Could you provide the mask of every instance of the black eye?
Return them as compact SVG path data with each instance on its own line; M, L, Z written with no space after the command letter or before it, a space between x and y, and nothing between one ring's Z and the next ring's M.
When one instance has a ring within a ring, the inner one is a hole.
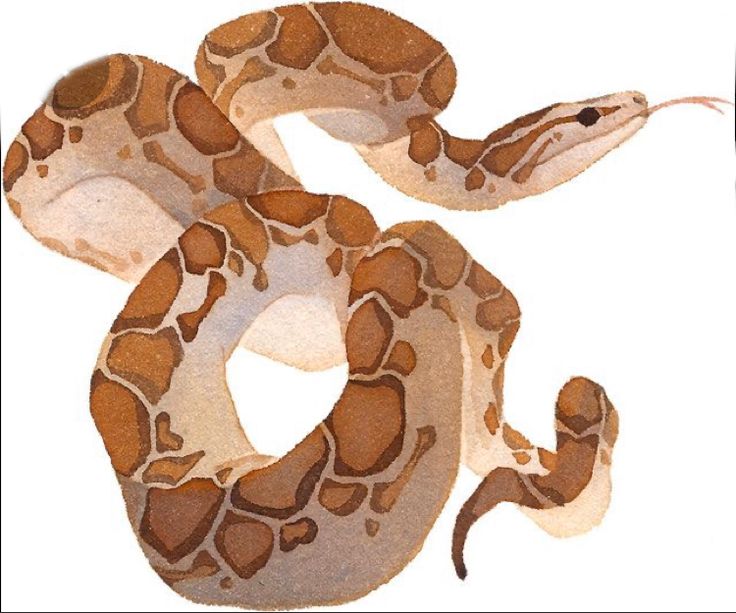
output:
M584 126L587 127L594 125L598 120L601 116L597 109L590 107L586 107L581 110L576 116L577 121Z

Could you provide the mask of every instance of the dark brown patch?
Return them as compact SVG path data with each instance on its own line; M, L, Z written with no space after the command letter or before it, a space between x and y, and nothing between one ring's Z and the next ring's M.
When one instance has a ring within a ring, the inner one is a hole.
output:
M240 136L238 131L212 102L202 89L191 83L186 83L177 93L173 107L173 113L178 128L186 139L200 152L206 155L213 155L232 150L240 141Z
M437 178L437 171L435 166L433 165L426 169L425 170L423 174L424 174L425 179L429 182L435 182Z
M319 429L315 430L278 462L246 474L238 479L233 488L231 499L234 506L242 510L282 519L287 518L301 510L307 504L327 462L329 454L329 448L325 436Z
M221 206L205 214L205 219L224 227L228 233L233 247L243 253L250 262L259 270L267 255L270 244L265 226L253 213L247 206L239 202L232 202Z
M414 350L408 342L399 339L395 344L383 368L396 371L405 376L409 376L416 366L416 355Z
M47 177L49 168L48 165L37 165L36 169L37 173L40 178L45 178Z
M215 545L218 551L225 561L241 579L247 579L251 577L267 563L273 551L274 537L272 530L267 524L251 518L239 515L231 511L227 511L223 520L215 533Z
M485 175L480 169L476 167L471 170L466 176L465 181L465 187L466 191L474 191L482 188L485 182Z
M493 349L491 345L487 345L481 357L483 363L488 369L492 369L494 364L494 354Z
M218 107L227 113L234 96L245 85L256 82L276 74L277 69L263 62L258 56L250 58L245 62L237 75L224 85L215 102ZM235 112L239 118L242 114L242 108L236 107Z
M211 528L226 494L211 479L193 479L182 485L170 489L152 488L148 490L146 504L140 528L140 537L171 563L176 562L193 552L202 542Z
M203 191L207 186L204 178L200 175L194 175L190 173L168 156L161 145L155 141L144 142L142 147L145 159L150 162L161 166L186 183L192 194L197 194Z
M403 444L405 423L404 388L396 377L389 375L385 375L377 379L368 381L356 380L349 380L340 398L325 422L335 438L336 445L334 469L336 475L343 476L359 477L378 473L388 467L400 454Z
M226 253L226 243L224 233L208 225L200 223L195 223L178 239L184 258L184 264L188 273L203 275L210 268L219 268L223 265Z
M555 453L542 448L538 449L538 454L539 460L542 466L548 470L551 471L555 470L557 462L557 457Z
M511 323L502 330L499 335L499 342L498 346L500 357L505 358L508 353L520 326L520 322L518 320Z
M548 146L554 142L551 138L548 138L535 150L524 164L512 174L512 180L515 182L520 184L525 182L529 179L536 168L542 155Z
M69 135L69 141L72 143L77 143L81 141L83 137L83 128L80 126L71 126L68 133Z
M238 199L243 200L249 195L257 192L259 180L267 168L266 162L261 154L251 146L243 143L239 151L228 157L218 158L213 161L213 180L217 189Z
M377 534L380 527L380 523L370 518L365 520L365 526L366 532L368 536L373 537Z
M242 276L244 269L244 263L242 258L238 254L234 252L230 252L228 255L228 268L234 272L238 276Z
M171 430L171 425L170 414L163 412L157 415L155 419L156 441L156 450L160 453L168 451L176 451L180 450L183 444L183 438Z
M484 145L487 146L493 143L502 141L512 136L518 130L534 125L559 104L554 104L549 106L522 116L505 125L488 135L484 141Z
M206 36L205 41L209 50L218 55L229 58L249 49L260 46L273 36L277 22L277 17L275 13L268 11L264 11L243 16L222 25L213 30Z
M225 577L220 580L219 585L222 589L226 589L227 590L232 588L233 583L233 579L230 577Z
M92 417L102 438L115 470L122 475L131 476L144 462L151 450L149 416L145 406L134 393L122 385L107 378L101 371L96 370L92 378L90 396L90 406Z
M169 100L175 84L182 76L168 67L144 58L139 58L144 67L141 82L136 99L124 114L134 134L139 138L147 137L165 131L169 129Z
M408 151L409 157L415 162L420 165L425 166L436 159L439 155L442 149L442 141L440 132L434 121L430 119L423 120L417 117L416 120L408 122L410 130L410 139Z
M419 262L405 251L396 247L386 247L376 254L362 258L358 264L353 274L349 298L349 304L354 303L358 298L374 290L382 295L395 313L401 317L407 317L412 310L422 305L427 299L427 293L419 287L419 281L422 271Z
M371 214L366 208L350 199L340 196L332 196L326 222L326 229L331 238L343 246L356 247L364 246L372 243L380 231Z
M342 483L326 478L323 482L319 492L319 502L326 509L335 515L340 516L346 516L356 511L360 506L367 495L367 487L361 483Z
M543 476L534 475L530 477L531 482L545 496L558 505L563 505L573 500L583 491L590 481L593 471L597 454L598 437L594 435L576 440L563 433L558 433L558 444L555 469L548 474Z
M371 509L378 513L386 513L392 509L403 489L409 481L419 461L425 453L433 447L436 441L436 429L431 426L425 426L417 429L417 438L415 446L409 459L394 481L374 484L370 503Z
M311 223L326 213L330 197L297 191L277 191L264 194L255 195L248 198L248 203L263 217L295 227L302 227Z
M179 581L186 580L200 579L212 576L218 572L220 568L217 562L210 554L205 551L200 551L195 557L191 565L188 569L181 570L158 567L153 568L162 579L166 583L170 586Z
M365 65L378 74L387 74L399 72L421 73L443 50L441 44L427 35L424 31L404 20L381 9L361 4L336 3L315 4L314 8L324 21L334 40L345 55Z
M502 433L504 441L509 448L513 450L524 449L531 449L532 447L531 443L520 433L507 424L503 425Z
M156 404L169 388L174 369L179 365L182 357L182 351L177 334L173 328L169 327L152 334L137 332L126 332L113 339L106 359L110 372L128 381L140 389L151 404Z
M292 90L296 88L296 82L292 79L288 77L287 77L282 80L282 86L285 88L283 89Z
M445 132L443 135L444 151L446 156L455 163L467 169L472 168L480 158L486 147L485 141L458 138L450 135Z
M451 322L456 322L457 318L453 311L452 306L449 300L446 296L440 295L433 295L431 301L431 306L433 309L440 310L446 315Z
M225 70L222 65L211 62L206 55L204 42L199 46L195 60L195 67L198 83L209 96L213 97L215 92L227 76Z
M525 452L515 452L512 454L518 464L524 465L530 462L531 458L529 454Z
M35 160L43 160L54 152L62 147L65 129L63 125L48 118L44 113L46 105L42 105L22 126L21 131L26 137L30 146L31 157Z
M199 308L195 311L180 314L176 319L182 334L182 337L185 342L191 342L196 338L201 324L207 316L218 299L225 295L227 286L226 279L219 273L214 271L210 273L207 289L207 292L203 301Z
M176 485L184 478L205 454L205 451L200 451L181 457L171 456L158 459L151 462L143 472L142 479L143 483L164 483L170 485Z
M341 249L337 248L326 258L326 262L332 273L334 277L337 277L340 273L342 269L343 258Z
M495 435L499 427L499 423L498 410L496 404L492 403L489 403L484 414L484 422L487 428L491 435Z
M477 296L484 299L499 293L504 288L500 281L476 262L474 260L470 266L468 274L465 283Z
M382 360L391 340L393 332L393 322L390 316L382 307L376 299L370 299L360 305L352 315L348 323L345 339L346 350L350 373L371 374L377 370Z
M439 287L445 289L449 289L455 286L460 280L465 267L468 255L460 243L437 224L429 222L408 222L395 225L388 230L386 235L391 237L396 236L403 238L410 246L426 259L427 265L424 281L431 287Z
M216 477L221 484L224 484L234 468L229 467L220 470L215 473Z
M115 321L111 329L113 333L130 328L155 328L161 323L168 312L178 293L182 283L182 272L178 254L175 249L171 249L155 264L143 278L132 292L124 308Z
M476 311L476 321L478 325L487 330L500 331L514 321L519 319L520 315L518 304L513 296L509 291L504 289L501 294L493 298L484 301L478 304ZM501 355L505 354L501 351Z
M138 69L132 60L125 55L117 54L96 61L76 69L57 83L52 94L52 106L55 113L60 117L67 119L72 118L83 119L98 111L115 107L131 99L136 89Z
M594 383L581 377L576 377L567 382L559 394L556 407L556 418L576 434L581 434L587 429L601 421L603 417L600 400L601 387Z
M285 524L281 527L279 537L279 547L281 551L286 552L292 551L299 545L311 543L316 538L318 531L317 525L311 518L305 517L294 522Z
M25 172L28 166L29 157L26 148L17 141L13 141L8 149L3 169L3 186L6 193L10 191L15 183Z
M130 146L127 144L117 151L117 157L122 160L127 160L131 158L132 154Z
M416 90L418 83L418 79L412 75L401 75L391 78L391 85L392 95L396 101L404 101L410 98Z
M329 40L317 21L305 6L289 6L275 9L282 20L276 39L266 47L266 53L272 61L287 67L305 70L310 66L328 44Z
M449 55L445 54L443 58L434 66L427 71L420 87L419 91L426 103L435 108L444 109L449 102L455 89L456 83L456 71L454 63Z

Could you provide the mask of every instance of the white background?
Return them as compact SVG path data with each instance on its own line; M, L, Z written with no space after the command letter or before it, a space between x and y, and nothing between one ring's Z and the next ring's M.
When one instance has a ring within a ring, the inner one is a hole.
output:
M472 530L467 551L469 578L463 583L454 577L449 554L451 528L458 509L478 480L464 468L454 493L418 557L393 581L343 610L733 610L735 526L734 464L736 343L736 218L732 110L723 117L699 107L676 107L656 115L639 134L580 177L546 194L483 213L457 213L414 201L381 182L350 147L332 140L300 116L280 120L281 133L308 190L346 194L368 206L383 228L404 219L436 219L515 292L525 317L507 369L506 410L517 427L539 444L553 445L552 414L557 390L572 374L584 374L602 383L620 412L622 430L615 454L613 503L602 525L585 536L561 541L548 536L510 505L495 510ZM88 381L102 339L131 288L117 279L41 247L2 206L2 609L7 610L203 610L170 591L150 569L129 527L117 483L87 409ZM410 2L373 0L426 29L449 48L459 69L457 93L441 122L459 136L480 137L516 116L552 103L630 89L643 90L651 102L692 94L733 97L735 2ZM4 2L0 30L2 155L26 118L61 74L95 57L119 51L146 54L192 76L194 52L206 31L240 14L272 6L271 2L82 2ZM228 367L247 428L264 452L284 452L326 414L345 381L345 368L309 375L239 350ZM292 431L282 432L285 421L302 420Z

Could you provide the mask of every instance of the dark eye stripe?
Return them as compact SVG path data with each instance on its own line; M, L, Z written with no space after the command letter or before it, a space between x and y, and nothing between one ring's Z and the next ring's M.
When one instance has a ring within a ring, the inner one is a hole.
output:
M584 107L576 116L577 121L584 126L588 127L594 125L598 120L601 116L600 112L596 109L592 107Z

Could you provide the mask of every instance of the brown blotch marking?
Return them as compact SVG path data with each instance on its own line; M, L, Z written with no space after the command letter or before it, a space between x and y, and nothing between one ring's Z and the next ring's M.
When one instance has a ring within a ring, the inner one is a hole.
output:
M513 450L524 449L531 449L532 447L531 443L520 433L507 424L504 423L502 433L504 441L509 448Z
M171 586L175 583L183 580L202 579L216 574L220 569L219 565L215 559L206 551L200 551L195 557L192 563L188 569L180 570L161 567L154 567L155 571L167 585Z
M348 364L350 373L370 374L376 371L381 363L393 335L393 320L376 299L370 299L360 305L352 315L348 324L345 337Z
M306 517L290 523L285 524L281 527L279 537L279 547L281 551L286 552L294 550L298 545L311 543L316 538L318 531L317 524L310 518Z
M487 345L481 357L483 363L488 369L492 369L494 364L494 354L492 345Z
M231 105L233 98L240 88L247 84L256 82L272 76L277 72L276 68L265 63L257 56L248 59L243 65L240 71L233 79L226 83L217 97L214 104L227 113Z
M590 427L600 422L603 417L600 401L601 387L586 379L578 377L569 381L562 389L558 397L556 408L556 418L576 434L580 434Z
M26 137L30 146L31 157L35 160L43 160L54 152L62 147L65 129L63 125L48 118L44 113L45 105L41 105L36 111L22 126L21 131Z
M541 493L558 505L562 505L575 499L589 483L592 476L597 454L598 436L592 435L577 440L563 433L558 433L558 440L557 461L554 471L542 476L536 475L531 476L530 480Z
M439 287L445 289L449 289L455 286L460 280L464 271L468 255L460 243L438 225L434 223L422 222L408 222L395 225L387 231L387 236L398 236L402 238L427 260L427 267L423 281L431 287Z
M143 58L139 58L144 67L141 82L136 99L125 111L124 115L134 134L139 138L147 137L165 131L169 129L169 100L176 82L180 80L182 76L166 66Z
M243 116L245 112L243 108L240 106L236 106L235 111L236 118L237 117L241 117Z
M489 171L503 178L524 156L541 135L555 126L566 123L576 122L575 116L565 116L546 122L533 129L517 140L498 145L486 153L481 160L481 164Z
M199 308L195 311L180 314L176 319L185 342L191 342L196 338L201 324L207 316L218 299L225 295L227 284L225 279L220 273L213 271L210 274L205 298Z
M611 455L609 451L605 449L601 449L600 452L600 458L601 462L605 465L610 465L612 460Z
M240 202L233 202L219 206L205 215L206 220L224 227L228 233L233 247L243 253L246 258L257 268L261 267L267 255L269 247L269 238L265 226L246 205Z
M330 237L341 245L351 247L358 247L370 244L375 240L379 230L372 215L366 208L352 200L342 196L332 196L326 220L326 229Z
M619 429L619 418L618 413L605 396L603 398L607 410L606 421L602 432L602 436L605 442L611 447L613 447L618 437Z
M382 80L363 76L335 62L332 56L328 56L317 65L317 70L324 75L336 75L345 77L349 79L360 83L366 85L378 93L382 93L387 85Z
M126 332L113 339L106 360L110 372L130 382L141 390L148 400L154 404L158 402L163 394L168 391L174 370L182 360L182 351L178 337L174 329L169 327L152 334L137 332Z
M195 60L195 70L200 85L211 98L219 86L226 79L226 74L224 66L211 62L208 58L205 51L205 41L199 46Z
M393 97L397 101L404 101L410 98L416 90L418 83L418 79L412 75L401 75L391 78L391 89Z
M539 460L542 466L548 470L551 471L555 470L557 463L557 455L554 453L542 448L538 448L538 454Z
M455 137L444 132L443 135L444 151L446 156L455 163L467 169L471 169L476 164L486 147L485 142L480 140L472 140Z
M21 203L17 201L10 197L6 195L6 199L8 203L11 210L16 217L20 217L22 212L22 208Z
M131 158L132 154L130 146L126 144L122 148L117 151L117 157L122 160L127 160Z
M205 454L202 450L182 457L171 456L158 459L151 462L143 472L142 479L143 483L164 483L170 485L176 485L184 478Z
M162 412L157 415L155 419L156 443L156 450L160 453L168 451L176 451L180 450L183 444L183 438L171 430L171 424L170 415L166 412Z
M425 426L417 429L417 439L411 455L406 464L401 470L398 476L393 481L375 484L371 495L370 506L372 510L378 513L385 513L391 511L401 492L410 480L415 469L422 456L433 447L436 441L436 429L432 426Z
M503 358L507 355L520 326L520 322L517 320L508 325L500 332L499 336L498 347L500 356Z
M429 168L425 169L424 174L425 177L427 181L431 182L435 182L437 178L437 171L435 166L430 166Z
M226 589L227 590L232 588L233 583L233 579L230 577L225 577L220 580L219 585L222 589Z
M267 168L266 162L261 154L250 145L243 143L239 151L228 157L218 158L213 161L213 180L217 189L238 199L243 201L249 194L257 193L259 180Z
M94 263L96 257L100 260L104 260L112 264L116 270L124 270L128 268L128 264L126 260L113 255L105 250L99 249L93 246L85 240L77 237L74 242L74 247L79 253L86 252L90 255L86 256L77 255L76 258L89 263L94 266L99 265Z
M367 495L368 491L367 487L361 483L342 483L326 478L323 482L320 489L318 497L320 504L331 513L338 516L346 516L356 511L360 506Z
M325 422L334 436L336 445L334 469L336 475L356 477L375 474L387 468L399 455L403 446L405 422L404 389L398 379L390 375L385 375L377 379L368 381L356 380L349 380L340 398Z
M503 406L503 388L505 376L505 365L502 361L493 377L492 385L492 389L496 403L499 408Z
M226 494L210 479L193 479L175 488L165 489L153 487L149 489L140 528L140 537L164 557L170 563L176 562L193 552L202 542L211 528Z
M435 123L431 120L424 118L414 118L407 122L410 132L410 139L408 151L408 155L413 161L422 166L426 166L438 157L442 149L442 142L441 135Z
M527 464L531 461L531 457L528 453L524 452L515 452L512 454L518 464L523 465Z
M37 173L40 178L45 178L47 177L49 168L48 165L37 165L36 169Z
M195 194L202 192L206 187L206 180L200 175L193 175L180 166L166 154L161 145L155 141L150 141L143 144L143 152L146 159L150 162L161 166L186 183L191 192Z
M528 161L512 174L512 180L517 183L523 183L528 180L536 167L541 157L548 146L553 143L553 139L547 139L530 157Z
M208 34L205 39L206 44L210 51L218 55L229 58L249 49L260 46L273 36L277 22L277 17L275 13L268 11L264 11L243 16L219 26Z
M265 291L268 287L268 277L266 273L262 268L258 268L252 282L254 288L259 291Z
M356 249L354 250L346 250L343 258L343 262L344 268L346 272L349 276L352 276L358 264L364 255L363 251Z
M288 77L287 77L282 80L282 86L285 88L283 89L292 90L296 88L296 82L292 79Z
M491 182L488 186L488 192L492 194L496 192L496 186L492 183Z
M421 73L443 50L442 45L416 26L384 10L362 4L344 3L314 4L314 9L323 19L335 42L345 55L365 65L378 74L387 74L399 72Z
M466 191L474 191L482 188L485 182L485 175L480 169L476 167L471 170L466 176L465 181L465 187Z
M487 146L493 143L502 141L512 136L518 130L534 125L551 111L559 105L554 104L549 106L519 117L488 135L484 141L484 145Z
M224 484L234 468L229 467L220 470L215 473L216 477L221 484Z
M474 260L470 266L468 274L465 283L477 296L484 299L501 292L504 288L500 281L476 262Z
M311 223L326 214L329 201L329 197L305 192L289 191L278 191L265 194L256 195L248 197L248 203L263 217L295 227L302 227Z
M301 241L305 241L311 244L318 244L318 235L313 229L302 235L294 235L286 232L275 226L269 226L269 230L274 243L284 246L291 246L300 243Z
M73 143L77 143L81 141L83 137L83 128L80 126L71 126L68 133L70 142Z
M449 102L455 89L456 83L456 70L453 62L449 55L445 54L443 58L434 66L428 70L418 90L427 104L438 109L444 109Z
M66 119L72 118L83 119L100 110L112 108L130 100L136 91L138 69L133 61L125 55L116 54L78 68L62 79L55 85L52 97L52 106L55 113L59 116Z
M478 325L487 330L496 331L501 330L520 317L520 312L518 304L512 294L504 288L501 294L497 296L479 303L476 309L476 321ZM503 351L499 352L504 355Z
M186 83L177 93L173 107L173 112L177 127L184 137L201 153L208 155L213 155L231 150L240 142L240 134L235 128L212 102L202 89L191 83Z
M396 371L405 376L409 376L416 366L416 355L412 346L407 341L399 340L395 344L383 368Z
M176 249L171 249L154 265L138 284L131 294L124 308L115 321L111 329L113 333L132 328L155 328L161 323L168 312L178 293L182 283L182 272L178 254Z
M208 225L200 223L195 223L180 237L179 242L184 258L184 264L188 273L202 275L210 268L219 268L223 265L226 253L226 242L224 234L220 231Z
M3 186L6 193L10 191L15 183L25 172L28 166L29 156L25 147L17 141L13 141L8 149L3 169Z
M498 410L496 404L490 402L484 414L484 422L487 428L491 435L495 435L499 427L499 423Z
M369 518L365 520L365 529L368 536L373 537L378 533L380 527L380 523L373 519Z
M266 53L272 61L287 67L306 70L328 44L329 40L317 21L305 6L289 6L275 9L282 20L276 39L266 47Z
M247 474L239 478L233 487L231 499L234 506L240 509L280 519L285 519L301 510L307 504L327 462L329 454L329 448L325 436L319 429L315 429L288 454L275 463Z
M412 310L422 305L427 299L427 293L419 287L419 281L422 270L418 261L401 248L393 247L387 247L372 256L366 256L360 260L353 273L349 299L350 304L354 303L360 297L370 292L375 291L381 294L396 314L403 318L407 317Z
M431 306L433 309L440 310L445 313L449 320L453 322L458 321L453 311L452 306L449 300L446 296L437 295L433 295L431 301Z
M228 268L231 270L238 276L242 276L244 269L244 263L242 257L236 253L230 252L228 255L228 262L227 260Z
M214 540L216 548L225 561L241 579L247 579L251 577L267 563L272 554L274 543L274 536L270 527L263 522L247 517L239 515L231 511L227 511L223 520L216 532Z
M342 260L343 262L342 251L337 247L325 260L332 273L334 277L337 277L340 273L342 269Z
M122 385L106 377L101 371L97 370L93 375L91 383L90 400L91 415L102 438L114 469L122 475L131 476L144 462L150 451L150 435L149 416L145 406L134 393Z

